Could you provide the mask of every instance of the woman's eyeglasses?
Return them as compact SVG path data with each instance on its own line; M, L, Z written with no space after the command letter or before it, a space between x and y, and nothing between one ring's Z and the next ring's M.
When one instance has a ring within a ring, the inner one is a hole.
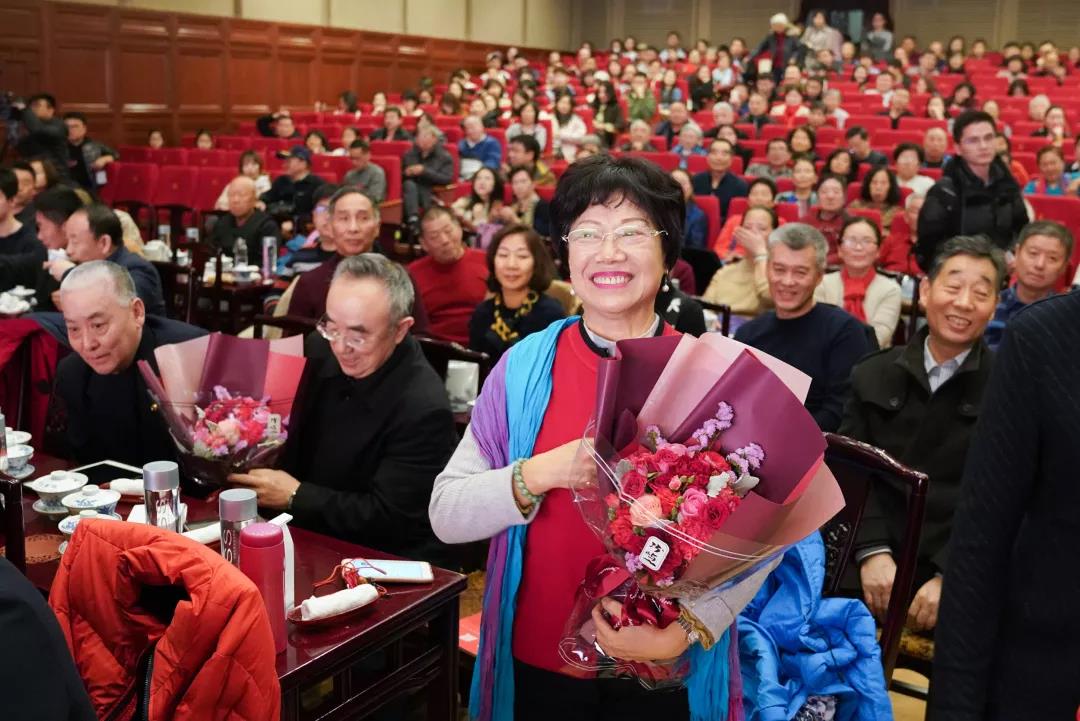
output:
M596 228L578 228L571 231L562 239L569 244L584 249L598 249L607 237L612 236L617 246L624 250L639 249L652 239L660 235L667 235L665 230L654 230L644 226L623 226L606 233Z

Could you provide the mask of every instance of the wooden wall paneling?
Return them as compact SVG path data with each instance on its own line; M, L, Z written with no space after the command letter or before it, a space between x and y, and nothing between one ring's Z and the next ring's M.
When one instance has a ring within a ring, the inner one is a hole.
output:
M397 60L397 36L388 34L360 31L358 39L360 56L360 70L354 88L362 102L370 102L372 95L377 91L387 91L393 88L394 71Z
M226 37L228 37L225 21L213 18L181 15L177 17L173 46L174 50L172 68L176 123L175 132L180 136L204 128L223 130L231 125L228 82Z
M0 89L24 96L32 93L41 87L42 17L37 4L32 2L24 2L17 5L0 7Z
M312 109L317 98L317 79L316 52L318 29L311 26L278 25L276 39L277 69L276 77L279 96L282 104Z
M115 63L114 50L111 43L114 36L112 12L107 9L84 6L57 5L43 3L44 12L49 13L48 23L49 35L44 43L45 51L42 85L56 96L63 109L93 113L118 112L113 74Z
M226 86L229 92L230 118L233 125L242 120L247 120L278 109L282 103L277 91L277 84L272 81L277 72L277 62L274 50L274 34L267 29L267 24L254 21L232 19L227 22L228 35L227 80Z
M399 91L410 88L415 89L422 77L429 75L430 62L429 57L429 39L407 36L398 36L397 63L392 80L392 90Z
M327 104L332 108L336 107L338 96L345 90L355 91L359 74L358 32L323 28L320 32L318 50L319 54L317 67L316 88L317 99Z
M446 84L451 73L462 66L462 54L465 43L453 40L433 39L429 42L430 51L429 55L430 61L430 75L436 84ZM435 97L437 103L439 98Z

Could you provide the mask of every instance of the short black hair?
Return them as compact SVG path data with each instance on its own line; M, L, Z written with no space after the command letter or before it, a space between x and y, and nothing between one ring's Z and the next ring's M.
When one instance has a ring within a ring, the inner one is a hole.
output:
M524 165L517 165L510 169L507 174L507 180L512 182L513 177L518 174L524 172L533 180L534 171L531 167Z
M327 149L329 148L329 143L327 138L325 134L321 131L316 129L312 129L307 132L304 137L305 145L308 138L312 136L317 136L320 140L324 148Z
M400 107L395 105L396 106L387 106L384 110L384 116L390 113L394 113L400 118L404 118L404 112Z
M805 126L796 126L789 131L786 139L789 149L791 148L791 142L794 135L798 132L805 132L810 142L810 152L813 152L816 146L816 134L812 128Z
M87 117L84 113L77 111L71 111L64 114L64 120L72 119L77 120L83 123L84 125L88 125Z
M849 128L845 133L845 139L849 140L855 137L858 137L865 140L869 138L869 132L862 126L856 125Z
M523 133L511 138L508 143L521 145L526 152L532 153L534 162L540 160L541 150L538 140L531 135Z
M894 150L892 156L894 165L902 153L909 151L913 151L917 154L920 164L925 161L925 154L921 145L911 142L902 142L897 145Z
M311 201L313 207L325 199L332 198L342 186L334 183L324 183L316 188L313 192Z
M360 149L366 152L370 150L370 146L368 142L362 138L358 138L350 143L349 149Z
M842 224L840 232L838 237L842 239L844 233L848 227L860 223L864 223L871 227L875 236L876 244L880 247L882 243L882 231L878 224L871 219L864 216L854 215L846 218Z
M999 292L1007 276L1006 261L1003 251L983 235L957 236L950 239L945 243L940 253L934 258L928 273L928 278L932 282L937 278L946 262L953 257L963 255L975 258L988 260L993 264L996 273L995 292Z
M1043 156L1047 154L1055 154L1064 162L1065 160L1063 152L1060 148L1052 145L1047 145L1042 147L1037 151L1036 158L1037 162L1040 162Z
M851 155L846 148L835 148L826 158L823 170L824 175L822 181L827 176L832 176L842 180L845 186L849 183L854 181L857 174L858 164L855 160L851 158ZM838 174L831 170L831 164L834 158L840 155L844 155L848 157L849 161L850 170L843 178Z
M534 260L532 275L529 280L529 288L538 293L543 293L549 288L556 274L553 260L544 240L532 227L522 224L512 224L503 227L494 235L489 243L486 254L486 260L489 273L487 281L488 288L493 292L498 293L502 290L495 273L494 262L500 245L506 237L520 234L524 236L527 247Z
M870 186L873 178L880 172L886 173L889 184L885 202L890 205L899 205L901 193L900 188L895 174L887 166L881 165L869 168L862 181L860 191L860 198L865 202L871 202Z
M657 229L665 232L659 236L667 269L672 268L678 260L682 242L685 213L685 203L681 186L665 171L650 161L628 156L616 158L608 155L597 155L571 164L560 180L550 205L553 237L562 239L568 234L574 222L591 206L616 201L628 200L644 210ZM566 242L559 245L565 263L567 256Z
M103 236L109 236L113 249L123 246L123 229L119 218L113 210L104 204L95 202L75 211L85 213L87 217L89 228L95 240Z
M964 131L968 126L979 123L989 123L996 131L997 127L992 116L985 112L980 110L966 110L955 119L953 127L953 138L956 143L960 142Z
M356 185L349 184L338 187L330 197L330 210L332 212L337 202L344 197L353 194L358 194L367 197L376 213L380 213L379 203L364 189Z
M18 191L18 180L13 169L5 167L0 167L0 193L9 201L13 199Z
M52 108L55 109L57 103L56 102L55 96L49 93L41 92L43 93L37 93L29 97L26 102L28 107L39 101L43 101Z
M238 159L238 170L242 175L244 166L250 159L258 164L261 172L265 166L262 154L257 151L251 150L249 149L244 151Z
M1017 251L1023 245L1027 239L1035 235L1043 235L1055 238L1061 242L1065 250L1065 257L1067 261L1072 257L1075 241L1069 229L1060 223L1049 220L1038 220L1029 223L1022 228L1014 247Z
M748 188L748 194L757 185L764 185L768 187L774 199L778 193L778 189L776 183L771 178L764 176L756 178L749 183Z
M356 95L352 90L347 90L340 93L339 98L345 105L347 111L355 113L358 107L358 100Z
M71 187L59 185L44 190L36 195L34 199L34 210L50 221L58 225L62 224L76 211L83 207L83 202Z
M782 145L790 152L790 147L787 141L783 138L773 138L768 140L766 146L766 153L773 145L778 143Z

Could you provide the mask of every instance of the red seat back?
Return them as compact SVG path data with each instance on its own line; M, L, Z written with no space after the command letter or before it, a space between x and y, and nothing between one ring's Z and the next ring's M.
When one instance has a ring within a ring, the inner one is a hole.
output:
M213 211L217 200L223 190L236 175L236 171L226 168L204 167L198 169L196 185L192 198L192 207L202 213Z
M343 177L352 167L351 159L347 156L337 156L325 154L319 154L312 157L312 172L331 182L340 182Z
M651 161L667 172L670 172L678 167L679 163L679 157L672 153L648 152L629 152L628 155Z
M197 167L222 167L222 153L227 152L220 150L191 150L187 152L187 165Z
M371 156L371 162L381 167L385 171L387 190L386 200L399 200L402 196L402 175L401 158L396 156L374 155Z
M379 140L370 142L370 148L372 155L388 155L400 158L412 147L412 143L408 141Z
M704 212L708 222L707 238L706 247L711 247L712 244L719 235L722 227L719 199L713 195L710 194L706 195L694 195L694 201L701 209Z
M194 208L198 174L200 168L189 166L162 166L159 170L157 183L150 203L156 207L175 206Z
M150 163L130 163L118 161L107 165L109 181L106 187L110 189L106 195L108 203L139 203L150 206L157 183L159 170L157 165Z

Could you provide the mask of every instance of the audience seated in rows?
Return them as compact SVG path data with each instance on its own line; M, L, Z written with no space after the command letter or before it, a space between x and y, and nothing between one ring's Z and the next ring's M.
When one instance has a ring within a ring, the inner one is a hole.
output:
M273 218L264 211L257 208L258 198L256 188L256 182L246 175L240 175L232 180L227 187L228 203L227 213L220 216L205 241L214 252L223 252L229 256L233 255L235 242L239 239L243 239L250 253L261 247L262 239L266 237L272 237L280 243L281 237L280 228Z
M959 495L965 457L982 407L983 394L990 376L993 357L980 338L993 313L1005 272L1004 253L983 238L960 237L949 240L935 259L928 277L921 280L920 303L926 312L927 326L916 333L906 346L881 351L858 363L852 374L852 391L839 432L883 449L899 462L929 475L930 479L908 622L914 630L931 630L935 627L943 577L947 574L948 542ZM886 480L872 484L855 545L862 595L874 615L883 619L896 575L895 555L906 532L908 487Z
M775 210L765 205L752 205L740 216L732 216L731 221L739 218L738 226L731 233L733 247L725 256L725 264L713 276L702 297L707 302L729 306L735 315L756 317L772 306L772 298L769 292L769 284L766 274L767 238L779 226Z
M693 175L692 182L695 195L712 195L718 198L722 220L727 217L730 200L735 197L745 197L748 191L748 185L743 179L730 171L733 157L733 147L730 141L718 138L710 143L706 159L708 170Z
M930 269L934 257L947 239L962 235L985 234L1001 249L1007 249L1029 219L1017 182L995 152L994 143L996 132L992 117L980 111L967 111L957 118L953 126L953 136L959 154L944 169L942 178L930 190L919 216L916 256L920 267L926 270Z
M556 176L545 163L541 160L542 148L538 139L528 135L519 134L512 138L508 139L506 159L501 166L501 172L504 178L510 180L509 174L511 169L518 166L525 166L532 169L532 176L534 183L537 187L554 187L557 181Z
M498 140L494 137L485 133L485 129L480 119L474 116L467 116L462 123L464 136L458 145L460 161L459 174L461 180L469 180L481 166L497 170L501 167L502 159L502 148Z
M861 185L858 198L846 206L850 210L875 210L879 212L881 217L881 228L888 234L894 216L900 209L900 187L894 173L885 166L877 166L872 168L864 175Z
M724 220L721 231L712 244L712 249L721 260L727 260L736 249L737 243L733 236L735 231L742 223L742 213L729 213ZM747 207L761 206L774 209L778 195L776 184L768 178L756 178L750 182L747 194Z
M815 162L809 157L799 157L794 162L791 169L791 178L794 186L792 190L776 195L776 203L794 204L797 208L797 216L800 221L804 221L810 216L811 208L819 203L815 188L818 182Z
M284 216L306 218L310 217L313 206L312 196L315 190L326 181L319 176L311 173L312 152L304 145L294 145L287 151L278 152L278 157L286 161L285 174L278 177L272 183L271 188L260 196L260 200L266 205L267 212L274 217Z
M873 348L870 341L873 336L860 322L840 308L815 302L814 292L823 277L826 265L827 246L824 236L811 226L800 223L790 223L773 231L768 237L766 271L772 303L775 308L740 326L735 335L736 339L776 357L806 373L812 380L805 404L823 431L835 431L840 426L844 401L850 389L850 371L857 361Z
M912 142L898 143L891 156L896 169L896 179L899 187L909 189L915 193L924 195L933 185L935 181L930 177L919 173L925 157L922 147Z
M64 222L63 229L66 240L66 257L47 261L48 273L59 283L78 265L99 260L106 260L122 267L130 274L136 292L148 315L165 317L166 309L160 276L152 264L142 257L125 248L121 221L114 211L103 204L95 203L75 210Z
M67 130L68 172L72 180L80 186L90 192L97 192L105 180L105 169L107 165L119 159L119 153L105 144L89 137L87 118L82 112L69 112L64 115L64 122Z
M878 264L882 270L909 275L915 277L921 275L914 253L914 249L917 242L918 218L926 195L913 191L904 202L903 221L898 223L895 219L891 229L880 248Z
M313 199L315 203L312 215L314 229L306 235L299 233L285 243L285 251L278 259L278 272L285 275L305 273L316 268L321 264L333 258L337 247L333 233L333 224L330 209L330 200L342 186L327 183L316 189ZM291 287L295 290L296 282Z
M1053 221L1034 221L1023 228L1013 249L1014 260L1013 271L1016 283L1001 292L998 304L984 334L984 340L991 350L996 350L1002 341L1009 321L1027 305L1053 295L1073 253L1074 238L1067 228Z
M1040 148L1037 154L1037 161L1040 175L1030 180L1024 187L1023 192L1026 195L1076 196L1080 186L1080 177L1067 172L1065 159L1060 148L1051 145Z
M693 188L690 174L685 169L677 168L671 172L671 175L678 183L682 191L686 206L686 213L683 234L683 248L707 248L707 237L709 228L707 218L705 214L694 200Z
M347 154L351 161L352 167L343 177L342 184L357 187L364 191L376 204L380 204L387 199L387 183L385 171L381 166L371 161L370 145L364 140L359 138L352 141L348 146Z
M462 229L452 212L443 206L434 206L423 215L421 241L425 256L409 264L408 271L416 287L418 296L428 314L430 333L433 337L466 345L469 340L469 320L475 309L487 296L488 271L484 252L464 246Z
M371 133L370 140L377 141L413 141L413 136L403 127L403 113L400 107L395 106L391 106L386 108L383 114L383 125Z
M139 467L151 461L176 458L176 447L159 412L155 411L135 362L145 359L156 372L157 363L154 351L159 346L188 340L206 334L203 330L147 312L145 301L138 295L132 274L124 267L108 260L91 260L74 267L64 278L59 293L68 342L74 352L62 360L57 368L54 393L55 413L62 427L63 457L82 464L110 459ZM87 214L100 215L95 208L76 211L71 218L80 222Z
M307 368L280 470L262 468L230 476L230 482L256 490L260 507L290 513L298 526L409 558L457 568L455 550L434 538L426 512L433 481L448 461L458 440L444 384L426 360L418 342L411 336L413 288L405 269L381 256L366 252L349 256L336 265L325 303L326 314L306 343ZM337 201L361 196L354 190Z
M300 134L297 130L293 119L287 110L283 109L275 113L259 117L256 121L256 126L260 134L266 137L272 137L284 139L300 138Z
M7 168L0 168L0 288L7 289L16 285L33 286L36 275L46 257L45 247L38 240L35 226L23 223L18 217L17 202L19 190L19 180L14 171Z
M543 153L542 150L547 147L548 137L548 132L545 126L540 123L540 111L535 102L530 100L522 106L518 112L516 121L507 127L505 135L508 143L519 137L528 136L534 138L541 151L536 153L537 162Z
M422 213L432 206L434 187L453 183L453 159L448 151L439 144L437 135L432 128L419 128L412 148L405 153L402 160L403 172L403 210L407 225L415 229Z
M523 224L531 227L544 238L549 237L551 232L549 203L538 195L535 189L533 173L528 166L518 166L511 169L508 175L512 199L511 203L502 205L495 213L495 219L504 224Z
M827 248L827 264L832 265L839 264L839 245L841 229L850 217L845 207L846 185L843 178L833 175L826 175L819 181L817 189L818 207L810 213L806 222L820 232L826 240Z
M846 221L842 229L839 250L841 270L827 273L815 290L815 300L842 308L859 321L872 327L879 347L886 348L890 347L900 317L902 300L900 286L896 281L875 271L881 244L881 231L875 222L866 218L854 217Z
M485 353L495 362L514 344L530 334L544 329L551 323L565 315L562 304L546 293L555 277L555 270L550 256L540 235L528 225L515 224L504 226L495 234L486 250L486 260L488 273L487 286L493 295L477 305L469 321L469 348Z
M265 204L257 198L271 189L271 181L263 166L263 158L261 154L252 150L242 152L238 162L238 175L248 177L254 182L257 199L257 203L261 210L265 210ZM214 206L214 210L225 211L229 209L228 195L230 186L226 185L222 190Z

